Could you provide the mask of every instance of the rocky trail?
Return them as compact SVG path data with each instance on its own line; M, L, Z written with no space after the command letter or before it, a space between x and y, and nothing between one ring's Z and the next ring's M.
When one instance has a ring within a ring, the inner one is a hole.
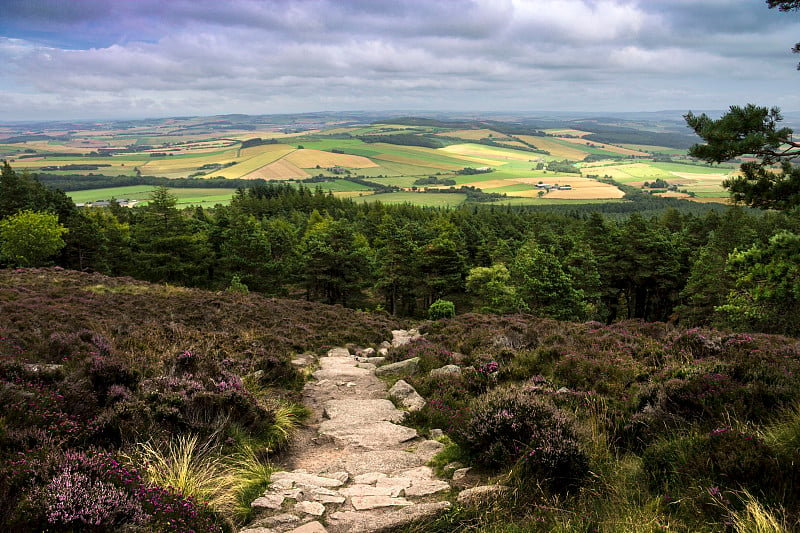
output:
M312 412L308 425L295 440L278 472L272 474L271 483L265 494L252 503L258 518L240 533L311 533L374 532L390 530L420 519L433 517L449 508L453 489L448 481L436 478L432 469L425 464L444 447L441 443L423 438L413 429L397 424L406 415L389 400L386 386L375 374L391 371L392 365L375 367L385 361L369 350L356 355L344 348L334 348L318 361L319 367L304 388L304 401ZM395 331L392 343L398 345L412 339L413 332ZM402 405L410 405L423 400L412 390L407 400L401 400ZM379 350L384 354L389 342ZM459 478L466 480L463 471Z

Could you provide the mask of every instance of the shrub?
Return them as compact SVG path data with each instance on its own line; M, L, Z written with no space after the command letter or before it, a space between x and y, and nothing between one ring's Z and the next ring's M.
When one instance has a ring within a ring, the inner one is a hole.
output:
M800 471L792 459L786 460L774 452L766 442L754 435L724 426L703 434L665 439L649 447L642 455L643 468L649 479L652 487L657 490L669 487L675 498L695 486L710 482L717 486L736 491L742 489L767 495L773 501L795 503Z
M25 532L42 531L110 531L131 530L184 532L195 531L221 532L208 508L173 488L154 487L145 482L137 470L124 465L108 453L68 451L64 453L43 453L38 456L19 453L15 469L11 472L10 481L17 489L17 498L5 509L4 520L0 525L11 531Z
M388 354L388 359L395 362L401 361L416 357L420 358L419 369L421 373L426 373L433 369L441 367L455 362L455 358L452 352L448 350L445 346L439 343L433 343L421 337L406 344L391 349Z
M453 318L455 315L455 307L453 302L440 299L431 304L428 310L428 316L430 320L437 320L445 318Z
M518 386L493 390L477 398L470 404L468 417L462 430L456 433L456 439L477 462L490 467L509 466L518 461L523 469L530 475L549 480L553 488L562 489L577 483L588 471L588 459L577 440L572 419L530 390Z

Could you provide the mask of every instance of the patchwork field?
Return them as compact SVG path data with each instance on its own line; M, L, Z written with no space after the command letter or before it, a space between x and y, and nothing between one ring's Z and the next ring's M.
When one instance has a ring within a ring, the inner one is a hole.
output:
M440 133L438 135L442 136L459 138L467 140L480 140L486 138L490 138L494 140L508 139L509 137L502 133L487 129L460 130Z
M562 138L558 140L570 143L583 145L594 148L598 148L607 151L626 156L643 157L648 157L652 155L650 153L612 145L601 143L588 141L576 138Z
M227 125L221 130L215 130L215 120L194 118L166 120L107 129L52 129L49 140L41 140L38 132L31 132L32 139L20 141L13 128L0 129L0 159L7 158L13 166L46 176L82 176L84 181L103 177L103 187L115 176L135 177L252 179L297 181L319 176L326 178L359 177L359 183L338 179L307 184L342 195L381 201L423 203L427 205L455 205L467 198L459 193L415 193L418 179L435 177L490 193L504 194L511 203L616 201L624 195L617 187L594 179L607 176L622 184L638 187L661 178L698 200L724 200L728 196L720 184L734 170L733 166L712 168L689 164L684 151L645 144L612 144L589 141L583 137L590 134L579 126L548 129L545 135L506 135L492 128L491 124L464 122L464 127L437 126L434 121L416 121L414 125L333 121L326 127L310 118L240 129ZM95 189L86 192L94 199L135 195L135 190ZM541 195L536 183L571 185L571 190L552 190ZM396 187L399 193L371 195L379 185ZM647 157L653 154L671 154L673 162L655 162ZM551 162L578 168L580 175L557 165L547 170ZM260 139L264 143L242 148L242 142ZM466 169L492 169L487 173L464 173ZM441 148L421 146L441 139ZM470 142L489 139L503 146ZM548 153L531 152L531 146ZM396 134L397 143L387 142Z
M561 140L557 140L551 137L543 137L521 135L517 137L525 142L530 144L538 149L549 152L553 156L560 159L566 159L578 161L582 161L589 153L576 147L569 146L570 143Z
M362 168L376 167L378 165L366 157L355 155L341 154L324 151L309 149L304 149L295 151L284 157L287 161L301 168L306 169L320 167L324 168L329 167L340 167L357 169Z

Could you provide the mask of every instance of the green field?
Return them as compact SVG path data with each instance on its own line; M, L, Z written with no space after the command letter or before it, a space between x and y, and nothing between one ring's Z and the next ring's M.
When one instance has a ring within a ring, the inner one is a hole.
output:
M545 137L528 136L554 151L555 155L532 152L510 146L500 147L469 141L492 127L482 124L453 127L411 126L375 123L343 126L341 122L296 133L279 133L259 125L249 130L214 131L212 126L196 129L198 119L166 119L136 126L105 130L90 129L70 131L68 141L43 140L18 143L0 142L0 150L14 167L37 173L58 175L153 176L168 178L208 177L240 178L244 176L293 181L305 174L338 177L342 171L335 162L357 165L347 169L350 175L407 190L383 200L395 202L420 202L426 205L448 205L462 202L463 198L448 195L446 199L410 192L417 178L431 176L456 180L456 186L469 185L491 192L505 192L512 201L525 206L540 200L529 197L536 181L555 182L575 176L534 169L538 163L564 159L565 154L578 159L589 155L614 156L614 161L596 164L574 161L584 175L610 176L619 183L636 185L662 178L703 198L727 198L719 183L736 167L732 165L709 167L678 162L664 163L624 156L602 148L574 142L557 135L574 135L579 129L562 128ZM442 134L446 146L438 149L400 144L363 142L356 136L389 135L394 133L406 135L398 141L408 142L408 135ZM142 190L135 188L71 192L77 203L113 197L139 199ZM358 199L370 191L368 187L337 179L330 182L308 185L313 188L320 186L339 195L352 194ZM196 189L174 190L184 203L204 203L229 200L229 193L213 195ZM296 152L298 145L310 150L366 157L377 166L364 168L352 158L321 154L316 164L313 154ZM679 156L687 151L642 144L625 144L626 148ZM241 142L254 138L284 140L282 144L264 144L242 149ZM103 165L94 170L42 170L66 165ZM484 174L460 175L455 172L465 168L491 167L494 171ZM99 157L93 150L118 150L114 155ZM567 201L587 201L574 193ZM135 144L140 148L125 148Z
M369 195L353 197L353 200L359 202L371 202L378 201L388 204L402 204L406 203L411 204L432 207L454 207L463 203L466 198L466 194L456 193L426 193L404 192L399 192L395 193L389 193Z
M154 186L141 186L132 186L98 189L71 192L66 194L75 202L80 203L95 202L103 200L122 199L134 200L145 202L151 197ZM178 205L182 207L192 205L212 206L218 203L225 204L229 203L236 189L210 188L170 188L170 193L178 199Z

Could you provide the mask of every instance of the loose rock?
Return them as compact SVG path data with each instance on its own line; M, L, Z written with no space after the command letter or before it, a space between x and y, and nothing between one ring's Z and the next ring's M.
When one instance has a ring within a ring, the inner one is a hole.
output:
M461 491L457 498L458 503L465 505L481 505L493 501L508 488L502 485L491 485L489 486L481 486L468 489Z
M414 374L418 372L420 358L418 357L408 359L379 367L374 372L378 377L402 374Z
M445 365L445 366L431 370L429 374L431 376L437 376L458 375L462 373L462 369L457 365Z
M403 380L399 380L395 384L389 391L389 396L397 399L402 406L410 412L418 411L425 407L426 403L425 399L409 384Z

